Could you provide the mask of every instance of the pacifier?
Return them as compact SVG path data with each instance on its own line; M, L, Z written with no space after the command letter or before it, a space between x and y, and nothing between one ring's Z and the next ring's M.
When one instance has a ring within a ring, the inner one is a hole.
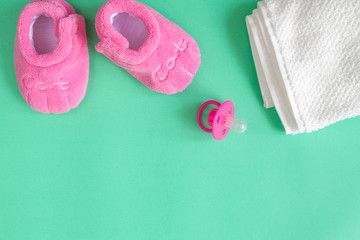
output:
M199 125L202 130L208 133L212 133L214 138L217 140L221 140L226 137L230 130L231 129L238 133L242 133L246 131L247 127L247 123L241 119L234 119L235 109L234 105L231 101L227 101L222 104L216 101L212 100L206 102L199 108L197 116L197 120ZM211 110L207 118L208 124L212 127L211 129L204 126L202 122L202 114L205 108L210 105L214 105L218 107Z

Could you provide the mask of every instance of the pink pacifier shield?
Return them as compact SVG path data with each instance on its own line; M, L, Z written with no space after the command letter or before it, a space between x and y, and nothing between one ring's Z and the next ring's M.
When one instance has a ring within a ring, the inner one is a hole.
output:
M217 140L221 140L226 137L230 130L230 128L223 125L223 121L228 118L234 118L235 112L234 104L230 101L226 101L220 106L215 115L213 124L212 129L212 133L215 139Z
M204 103L199 109L197 116L198 123L201 129L206 132L212 133L216 140L221 140L226 137L230 130L230 126L232 125L232 121L234 118L235 112L234 105L231 101L227 101L222 104L216 101L212 100ZM215 108L211 110L208 116L208 124L213 128L208 128L203 125L202 120L202 114L205 108L210 105L214 105L218 107L218 109Z

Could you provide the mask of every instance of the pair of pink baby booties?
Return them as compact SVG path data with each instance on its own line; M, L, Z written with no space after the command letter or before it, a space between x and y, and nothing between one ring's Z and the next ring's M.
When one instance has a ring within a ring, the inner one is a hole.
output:
M25 7L19 17L16 36L14 58L16 74L20 91L26 101L33 109L43 113L63 113L77 107L85 96L89 73L89 58L84 18L76 13L72 6L63 0L34 0ZM103 5L97 13L95 27L101 42L96 46L96 50L106 56L117 65L123 68L149 88L160 93L173 94L183 91L191 82L200 64L200 52L198 46L191 36L179 27L148 6L132 0L110 0Z

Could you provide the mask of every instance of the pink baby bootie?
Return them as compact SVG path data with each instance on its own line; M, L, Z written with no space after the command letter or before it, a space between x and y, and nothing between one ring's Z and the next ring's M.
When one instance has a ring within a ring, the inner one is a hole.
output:
M66 2L62 0L34 0L25 7L19 17L17 27L14 60L17 79L20 91L27 102L33 109L43 113L63 113L77 107L85 95L88 80L89 68L89 57L88 52L84 18L82 16L75 14L75 10Z
M106 56L117 65L123 68L149 88L160 93L173 94L183 91L191 82L200 64L200 52L197 44L193 38L178 26L167 19L153 9L139 2L131 0L110 0L101 7L96 17L96 29L101 42L96 46L96 50Z

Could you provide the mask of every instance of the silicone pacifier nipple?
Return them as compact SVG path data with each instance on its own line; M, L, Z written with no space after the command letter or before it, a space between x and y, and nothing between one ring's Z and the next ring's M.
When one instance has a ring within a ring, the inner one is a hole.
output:
M244 120L240 119L235 119L234 121L233 119L233 124L232 128L235 132L240 133L244 133L247 129L247 124Z
M240 134L245 132L247 128L247 124L244 120L240 119L234 119L230 117L220 116L220 119L219 124L220 124L225 127L233 129L235 132L240 133Z

